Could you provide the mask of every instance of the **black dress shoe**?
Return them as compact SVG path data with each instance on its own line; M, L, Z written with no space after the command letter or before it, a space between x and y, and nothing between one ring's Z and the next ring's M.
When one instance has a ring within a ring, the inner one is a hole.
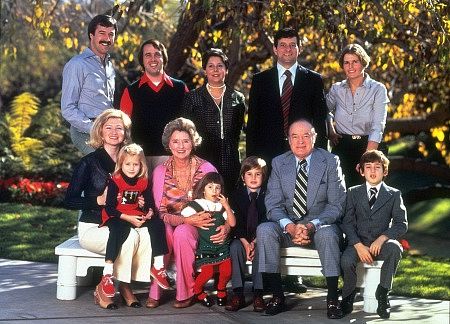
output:
M280 313L283 312L285 307L284 298L282 298L276 297L272 298L266 306L265 315L270 315L272 316Z
M201 304L206 307L212 307L214 303L213 303L212 299L208 296L206 296L206 297L202 299L198 299L198 298L197 296L197 301Z
M286 276L283 280L284 291L300 294L300 293L304 293L307 291L307 287L303 284L299 283L298 280L297 276Z
M343 317L344 317L341 307L338 300L330 300L328 301L327 302L327 317L330 319L339 319Z
M223 297L217 297L217 305L220 306L225 306L227 303L227 296Z
M381 317L379 318L388 319L390 318L390 305L388 297L388 290L387 290L379 285L378 286L375 295L375 296L378 301L377 314Z
M226 305L225 308L228 311L237 311L242 308L245 308L246 304L245 305L245 300L243 296L233 295L232 297Z
M341 304L341 308L344 315L344 316L348 314L352 313L353 309L353 305L356 293L356 290L355 290L348 296L342 299Z

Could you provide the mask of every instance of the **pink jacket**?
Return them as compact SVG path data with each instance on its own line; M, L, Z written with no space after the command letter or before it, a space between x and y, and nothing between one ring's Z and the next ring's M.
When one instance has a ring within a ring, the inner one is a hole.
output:
M153 182L152 190L156 208L160 209L163 194L165 173L166 173L167 167L164 163L157 166L154 170L152 176L152 184ZM210 163L204 160L204 163L199 166L199 170L203 173L213 172L217 172L216 168ZM169 222L165 219L164 220L165 222ZM180 218L181 222L182 220L181 216Z

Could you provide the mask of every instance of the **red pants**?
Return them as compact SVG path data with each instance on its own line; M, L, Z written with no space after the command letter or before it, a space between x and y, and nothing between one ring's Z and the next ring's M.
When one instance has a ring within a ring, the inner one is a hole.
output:
M200 267L201 272L198 275L195 280L194 287L194 293L198 295L202 293L204 285L213 277L215 267L218 267L219 276L218 281L217 287L218 291L218 297L222 298L226 296L226 286L228 282L231 278L232 271L231 270L231 259L229 258L219 263L212 265L210 264L204 265Z

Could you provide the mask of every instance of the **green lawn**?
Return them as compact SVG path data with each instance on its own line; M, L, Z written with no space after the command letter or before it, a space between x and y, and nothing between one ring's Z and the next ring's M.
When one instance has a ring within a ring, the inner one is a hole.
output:
M54 247L76 233L77 211L71 211L59 208L44 207L5 203L0 205L0 257L10 259L49 262L58 261L54 254ZM397 275L394 282L393 294L407 296L450 300L450 284L449 280L450 258L432 258L424 256L406 256L401 262ZM448 208L444 199L445 204L441 206L440 201L430 201L427 206L423 207L424 201L411 206L414 216L410 218L412 228L418 231L422 229L427 232L433 226L425 226L435 220L430 214L430 209L439 214L442 212L441 208ZM324 286L325 282L323 277L306 277L305 283L312 286ZM436 205L435 209L430 208ZM440 225L442 220L438 220Z
M57 258L54 254L54 247L76 233L76 225L78 212L59 208L3 203L0 207L0 257L4 258L22 260L48 262L56 262Z

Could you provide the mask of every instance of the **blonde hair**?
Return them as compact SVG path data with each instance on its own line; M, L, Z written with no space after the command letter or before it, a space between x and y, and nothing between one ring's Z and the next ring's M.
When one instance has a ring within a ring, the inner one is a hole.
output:
M119 118L122 120L124 127L124 140L122 145L125 145L131 143L131 120L128 115L121 111L116 109L111 108L104 111L95 119L94 123L90 132L90 139L87 144L96 149L101 147L105 144L102 138L102 129L109 119L114 118Z
M119 151L115 168L113 175L117 174L121 171L124 161L127 156L138 156L140 164L140 171L138 175L139 179L143 177L148 178L148 169L145 156L142 147L137 144L133 143L123 146Z

